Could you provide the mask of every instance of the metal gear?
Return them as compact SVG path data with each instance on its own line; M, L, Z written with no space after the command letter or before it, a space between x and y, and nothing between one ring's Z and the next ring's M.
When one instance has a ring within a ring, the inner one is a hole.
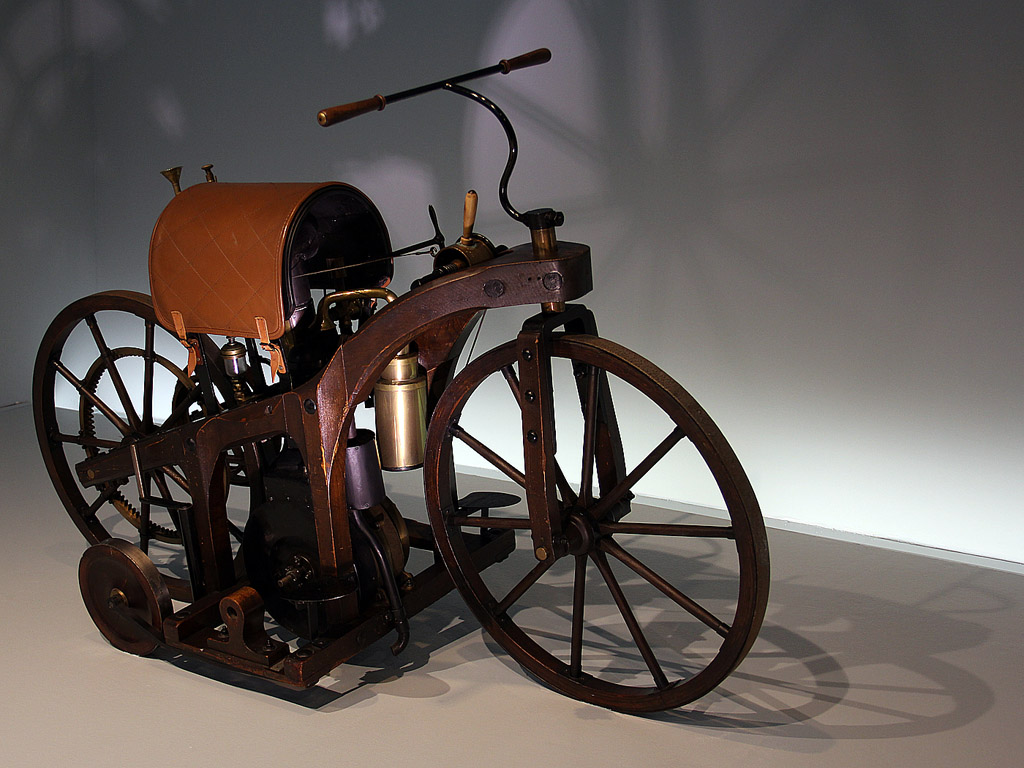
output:
M137 529L141 527L141 514L120 490L115 490L108 501L130 523ZM179 368L172 362L161 356L157 355L154 360L178 379L173 400L177 401L181 392L196 387L195 383ZM95 407L83 396L80 400L80 436L85 437L95 437ZM82 383L91 393L96 394L101 380L108 368L103 358L98 357L95 361L84 378ZM166 526L151 522L149 528L149 538L173 545L181 545L181 537L179 531ZM131 347L123 347L110 350L112 359L115 363L123 358L134 357L144 358L145 354L142 349ZM86 446L85 451L90 458L97 455L99 449ZM176 481L180 484L186 481L179 476Z

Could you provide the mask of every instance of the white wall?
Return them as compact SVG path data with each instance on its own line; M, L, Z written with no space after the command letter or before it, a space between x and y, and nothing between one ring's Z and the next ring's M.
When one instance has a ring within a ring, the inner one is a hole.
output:
M145 256L151 226L171 191L156 171L182 163L187 184L201 180L198 165L213 161L221 180L343 179L361 186L381 207L398 245L427 236L426 204L434 202L449 234L456 229L464 189L482 191L480 230L503 242L520 242L526 233L496 212L493 183L503 161L497 126L448 94L435 94L324 132L312 120L318 108L468 70L545 44L555 53L548 65L480 85L508 111L519 130L522 159L510 193L520 208L549 204L568 213L562 237L592 245L598 288L590 298L604 332L662 365L699 399L724 429L754 482L766 516L1024 562L1024 359L1019 308L1024 304L1024 145L1024 12L1017 2L733 2L514 0L499 3L350 0L286 3L22 2L6 17L8 41L19 15L41 6L85 9L92 20L70 57L93 73L93 157L61 138L78 115L62 102L29 133L36 156L70 154L72 168L95 166L94 200L48 173L35 181L35 195L75 221L95 222L95 262L100 287L147 287ZM20 288L4 287L5 313L29 314L40 329L66 296L19 265ZM79 241L65 235L38 251L41 263L67 268ZM521 315L488 321L480 345L508 338ZM5 386L28 392L20 365ZM4 128L4 163L11 163L14 132ZM25 359L38 333L14 344ZM27 222L20 216L4 223L5 234Z

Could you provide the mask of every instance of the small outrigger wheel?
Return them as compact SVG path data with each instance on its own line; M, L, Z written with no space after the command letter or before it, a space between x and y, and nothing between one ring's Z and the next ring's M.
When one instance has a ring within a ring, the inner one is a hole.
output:
M171 613L171 599L166 584L150 558L134 545L122 539L111 538L103 542L90 546L82 556L79 568L79 582L85 605L96 626L112 645L121 650L141 656L149 655L159 646L164 618Z

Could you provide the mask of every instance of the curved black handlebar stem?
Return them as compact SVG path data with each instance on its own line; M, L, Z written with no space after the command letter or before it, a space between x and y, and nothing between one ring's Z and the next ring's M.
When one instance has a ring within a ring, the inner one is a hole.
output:
M510 59L503 59L497 64L450 78L385 96L379 94L367 99L321 110L317 116L318 122L324 127L373 111L383 110L388 104L435 90L444 89L473 100L488 109L498 120L505 132L509 147L509 155L499 183L499 200L504 211L515 221L526 224L531 230L561 225L563 218L561 213L547 209L522 213L512 206L508 198L507 187L518 156L518 142L510 121L501 109L489 99L476 92L458 84L465 81L499 73L508 74L513 71L545 63L551 59L551 52L545 48L541 48Z
M475 101L489 110L498 120L505 132L509 148L508 156L504 170L499 181L499 200L502 207L509 216L518 222L523 222L523 214L513 207L508 198L507 187L518 156L518 144L516 135L511 122L502 110L493 102L479 93L463 86L452 83L445 83L442 88Z

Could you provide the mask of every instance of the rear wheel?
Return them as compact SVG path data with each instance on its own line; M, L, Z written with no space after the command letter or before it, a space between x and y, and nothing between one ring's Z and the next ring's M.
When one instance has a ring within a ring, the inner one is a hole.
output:
M56 490L71 518L90 544L96 544L116 536L134 543L158 563L174 598L191 599L177 515L191 504L189 484L182 467L171 464L143 473L141 495L134 474L98 485L82 484L75 469L76 463L208 414L198 386L186 372L187 352L176 338L157 324L150 296L136 292L112 291L96 294L72 303L56 317L45 335L36 360L33 399L37 435L44 461ZM225 461L230 486L248 484L243 448L235 448ZM150 551L153 541L161 544L159 551Z
M663 710L686 704L712 690L738 665L752 645L763 619L768 593L768 548L763 522L750 484L724 437L692 397L654 365L618 345L595 337L566 335L552 339L552 374L556 435L557 508L548 511L560 520L564 538L560 550L538 561L530 537L530 516L525 504L484 514L459 503L453 467L456 461L486 466L525 488L533 479L525 474L516 345L512 342L473 361L448 387L432 415L425 474L427 504L439 550L464 598L492 637L527 670L568 696L617 710L635 712ZM508 559L481 572L473 563L467 534L514 529L520 546ZM633 497L637 488L667 497L700 499L719 519L638 504ZM630 419L616 423L612 401Z

